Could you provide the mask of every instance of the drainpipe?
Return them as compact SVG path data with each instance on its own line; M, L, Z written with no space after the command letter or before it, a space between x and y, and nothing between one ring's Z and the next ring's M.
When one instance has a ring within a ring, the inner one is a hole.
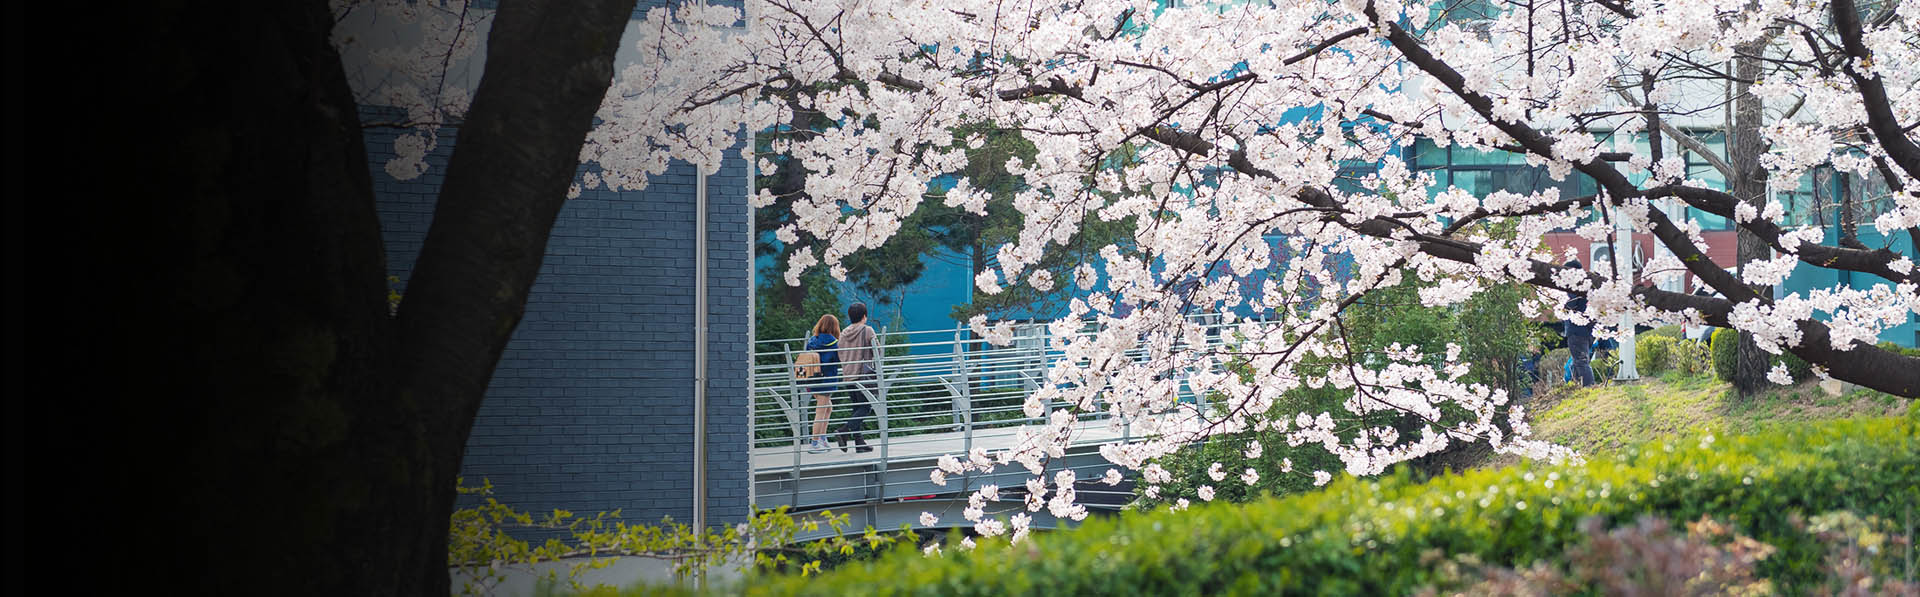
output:
M694 373L693 448L694 452L692 525L695 533L695 548L699 549L706 528L707 476L707 436L706 427L707 411L708 319L707 198L708 176L703 167L696 166L696 214L694 316ZM705 570L700 569L696 578L696 587L704 590Z

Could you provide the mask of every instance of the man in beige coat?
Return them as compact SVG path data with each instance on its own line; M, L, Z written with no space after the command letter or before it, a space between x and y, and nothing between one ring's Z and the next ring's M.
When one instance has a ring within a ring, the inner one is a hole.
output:
M842 379L849 398L854 401L854 407L849 420L836 430L835 442L842 451L846 451L848 442L852 442L857 452L869 452L873 450L862 438L866 419L874 414L873 402L877 397L877 389L874 362L876 355L873 348L876 334L868 324L867 306L861 302L854 302L847 310L849 325L842 331L839 339Z

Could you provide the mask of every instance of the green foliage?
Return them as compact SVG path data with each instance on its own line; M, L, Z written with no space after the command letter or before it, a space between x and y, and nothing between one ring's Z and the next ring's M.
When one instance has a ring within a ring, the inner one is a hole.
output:
M1521 316L1517 306L1526 290L1513 286L1490 287L1453 309L1431 309L1420 304L1419 291L1436 284L1403 272L1400 284L1373 291L1343 313L1343 331L1326 339L1346 345L1359 366L1381 366L1385 349L1394 344L1417 346L1435 366L1444 366L1449 342L1460 346L1457 360L1473 367L1460 381L1507 389L1514 396L1527 383L1520 374L1519 361L1538 346L1540 329ZM1312 489L1313 471L1340 471L1345 465L1318 443L1291 447L1283 432L1254 430L1218 435L1204 443L1187 446L1156 461L1173 476L1148 496L1150 485L1137 484L1135 508L1149 508L1181 498L1194 498L1200 486L1214 487L1217 500L1244 502L1266 495L1284 495ZM1296 413L1330 413L1347 433L1362 428L1393 427L1404 437L1417 437L1430 422L1388 410L1355 417L1344 406L1354 391L1330 386L1296 388L1279 397L1266 416L1291 419ZM1302 368L1314 373L1349 365L1345 360L1308 358ZM1442 426L1471 416L1463 410L1443 409ZM1216 482L1208 473L1213 463L1220 463L1228 478ZM1251 486L1238 479L1250 467L1259 477ZM1262 447L1255 457L1246 456L1255 441ZM1249 378L1255 373L1241 366L1240 374Z
M1654 440L1678 437L1693 429L1708 428L1731 434L1756 433L1815 421L1900 415L1909 401L1863 388L1842 396L1830 396L1815 388L1765 385L1758 394L1742 398L1727 383L1714 380L1710 374L1684 374L1672 372L1657 377L1644 377L1638 382L1610 384L1557 393L1553 399L1537 405L1528 413L1534 439L1568 447L1584 454L1604 453Z
M1438 595L1443 587L1448 594L1489 595L1557 595L1585 593L1612 595L1780 595L1772 580L1759 577L1760 564L1775 553L1775 546L1741 535L1738 529L1707 516L1678 526L1658 517L1643 514L1637 522L1608 531L1596 517L1581 522L1585 537L1562 554L1520 570L1483 564L1470 556L1439 562L1441 582L1415 593L1424 596ZM1817 538L1828 553L1819 592L1828 595L1864 595L1869 588L1873 594L1920 595L1920 586L1911 583L1911 540L1914 533L1894 534L1892 521L1842 510L1813 516L1811 526L1795 525ZM1684 535L1675 527L1684 526Z
M1707 341L1700 341L1681 339L1676 342L1670 360L1671 370L1686 375L1706 375L1714 370L1714 356Z
M756 289L755 338L762 340L775 340L804 338L822 315L833 313L843 326L847 324L841 298L834 289L831 279L824 271L812 270L801 277L801 290L804 294L802 305L797 310L778 297L783 291L784 280L763 280ZM803 343L795 340L787 347L797 351L803 347ZM760 364L770 364L779 360L777 355L762 357L766 361ZM769 346L762 344L760 348L765 349Z
M1675 337L1650 333L1638 335L1635 341L1636 365L1642 375L1654 375L1668 370L1673 367L1677 341Z
M861 535L847 535L849 515L827 511L798 519L787 514L785 507L757 513L749 523L701 532L667 518L657 525L631 525L619 521L619 510L583 517L562 509L542 516L517 511L491 497L493 487L488 479L478 487L468 487L458 480L460 494L486 496L484 504L456 510L451 518L447 559L460 578L460 595L485 594L506 578L508 568L533 566L538 563L571 560L563 578L556 568L540 579L549 585L564 582L576 591L588 589L576 579L583 571L607 567L619 556L645 556L672 560L675 577L683 579L697 571L732 565L743 566L749 573L798 572L803 576L818 573L828 565L884 551L915 536L904 525L899 532L881 533L869 525ZM802 543L792 541L798 533L818 531L823 525L834 530L830 538ZM537 546L508 532L516 529L555 535Z
M1734 375L1737 359L1737 349L1741 332L1726 328L1715 328L1710 340L1713 359L1713 366L1717 378L1723 381L1730 381ZM1811 366L1798 356L1783 350L1780 355L1769 355L1769 367L1785 362L1789 373L1794 381L1803 381L1811 377Z
M1613 379L1617 373L1620 362L1620 358L1617 350L1594 351L1590 362L1590 366L1593 372L1596 383L1603 383Z
M1340 478L1323 490L1242 505L1204 503L1184 512L1161 511L1086 521L1079 529L1035 537L1017 546L992 538L969 552L949 546L935 558L899 553L813 578L767 577L735 589L749 595L939 594L962 595L1041 595L1294 594L1401 595L1443 580L1434 560L1470 557L1490 565L1518 567L1556 558L1587 538L1579 523L1593 516L1618 526L1646 514L1686 522L1709 516L1774 549L1755 571L1785 594L1807 593L1827 578L1829 547L1803 522L1814 516L1844 510L1858 517L1908 522L1920 503L1920 445L1910 418L1839 421L1780 429L1763 434L1650 443L1580 464L1547 465L1535 463L1449 475L1418 484L1404 470L1376 479Z
M1920 357L1920 348L1903 347L1891 341L1883 341L1876 344L1876 346L1885 350L1909 357Z
M987 192L990 198L979 212L945 204L943 192L930 194L904 226L919 226L929 230L935 243L955 253L973 256L971 271L976 276L997 264L996 249L1017 239L1027 223L1025 215L1013 205L1015 197L1024 192L1046 192L1029 186L1024 177L1007 171L1010 159L1032 164L1038 149L1016 130L1003 128L988 122L977 122L954 128L955 140L968 144L967 162L959 175L967 179L973 189ZM1026 271L1047 270L1054 284L1044 291L1020 280L1002 280L1003 291L991 295L975 293L966 304L954 305L950 314L955 321L965 321L979 313L995 318L1062 311L1071 294L1074 267L1096 261L1098 252L1104 246L1129 243L1137 221L1135 216L1109 221L1090 211L1082 215L1077 231L1066 244L1046 244L1039 261ZM1132 161L1133 148L1125 145L1110 155L1106 165L1124 178L1125 172L1118 170ZM1111 200L1115 195L1096 189L1089 175L1086 190Z
M1788 371L1794 381L1803 381L1811 377L1811 365L1790 351L1784 351L1779 355L1775 355L1770 359L1770 363L1785 363Z
M1673 338L1671 339L1680 340L1684 338L1684 331L1682 327L1677 325L1668 325L1660 327L1638 334L1638 337L1655 336Z
M841 261L853 289L883 305L898 300L898 291L921 278L926 269L925 256L943 253L970 258L969 269L976 275L994 266L997 247L1015 240L1026 225L1025 215L1013 205L1015 196L1034 189L1006 167L1011 159L1032 163L1038 150L1015 129L1002 128L990 122L973 122L952 128L953 141L966 149L967 163L954 175L967 180L973 189L988 192L989 200L976 210L946 204L939 187L929 187L928 195L881 246L855 251ZM773 255L773 272L783 275L794 249L813 240L800 230L798 243L779 242L773 233L798 221L792 210L812 173L801 160L774 150L782 141L845 125L847 118L832 118L794 103L794 121L756 134L755 153L770 164L755 181L755 188L768 191L774 200L755 210L756 255ZM1109 222L1090 212L1084 216L1075 235L1065 244L1049 244L1034 268L1052 272L1055 285L1045 292L1017 280L1003 280L1006 291L993 295L981 295L954 307L954 319L963 321L975 314L1049 313L1066 300L1073 267L1092 260L1100 248L1131 239L1134 217ZM801 299L801 293L786 291L758 305L784 304L791 311ZM1115 167L1126 165L1132 148L1121 148L1109 163ZM816 84L827 88L841 84L831 82Z
M387 300L389 307L389 317L397 316L397 310L403 296L395 287L401 281L397 275L390 275L386 277L387 287Z
M1541 380L1546 382L1547 387L1557 386L1564 383L1564 373L1565 363L1571 358L1569 349L1563 347L1547 351L1540 360L1537 367Z
M1724 381L1731 381L1734 377L1737 360L1738 332L1728 328L1715 328L1710 338L1713 367L1717 379Z

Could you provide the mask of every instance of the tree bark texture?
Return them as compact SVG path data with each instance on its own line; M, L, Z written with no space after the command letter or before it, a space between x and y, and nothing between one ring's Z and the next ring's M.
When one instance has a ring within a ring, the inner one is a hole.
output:
M485 72L446 174L433 223L397 319L388 315L385 259L358 114L340 58L329 41L334 21L325 1L140 4L108 10L74 55L102 64L139 62L80 87L117 110L74 136L114 164L96 184L112 195L88 205L74 268L90 282L73 328L71 354L93 364L98 373L76 381L72 416L88 421L83 438L109 447L97 462L82 457L69 466L103 478L127 504L102 519L104 547L138 546L124 572L96 577L99 587L202 594L448 595L447 531L464 444L496 362L517 325L592 118L611 79L614 53L635 1L507 2L495 17Z
M1760 45L1749 44L1736 49L1736 54L1747 56L1735 58L1735 77L1732 87L1732 126L1727 139L1730 165L1735 174L1728 179L1729 189L1737 200L1753 206L1757 213L1764 209L1766 201L1767 172L1758 161L1768 148L1760 133L1763 122L1764 103L1761 98L1750 92L1751 82L1760 77L1760 61L1755 57L1766 48ZM1735 371L1732 383L1741 396L1752 395L1764 389L1769 382L1765 379L1772 355L1759 347L1748 334L1742 334L1738 345ZM1760 236L1745 228L1738 228L1736 257L1739 270L1744 272L1748 263L1772 258L1771 248ZM1752 286L1754 293L1763 297L1772 295L1772 287Z

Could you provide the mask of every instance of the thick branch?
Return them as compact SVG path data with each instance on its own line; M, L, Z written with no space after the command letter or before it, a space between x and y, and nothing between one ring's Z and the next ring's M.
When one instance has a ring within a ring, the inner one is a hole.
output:
M1648 188L1645 195L1650 199L1674 197L1697 209L1725 217L1758 236L1779 252L1795 252L1802 262L1825 268L1869 273L1899 283L1909 282L1920 283L1920 270L1910 270L1906 274L1895 271L1888 265L1903 256L1888 249L1866 250L1822 245L1811 241L1802 242L1796 247L1787 247L1780 241L1785 231L1772 221L1759 218L1740 223L1734 215L1737 200L1730 195L1716 190L1682 186Z
M1891 102L1881 77L1875 73L1870 76L1860 73L1850 62L1842 62L1843 69L1855 81L1868 117L1868 126L1889 157L1911 177L1920 178L1920 146L1905 134L1892 109ZM1848 57L1858 60L1861 66L1871 68L1873 58L1862 40L1862 29L1854 2L1850 0L1834 0L1831 4L1832 18L1841 38L1841 47Z

